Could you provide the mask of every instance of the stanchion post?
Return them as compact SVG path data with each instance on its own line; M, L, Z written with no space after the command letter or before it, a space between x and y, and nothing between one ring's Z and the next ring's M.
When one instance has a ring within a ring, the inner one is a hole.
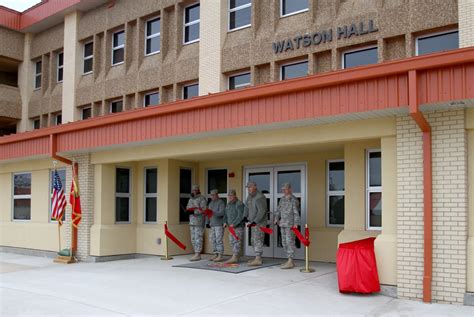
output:
M169 256L168 243L168 238L165 232L164 236L165 252L165 256L161 257L161 260L170 260L174 258ZM167 221L165 223L167 226Z
M301 269L300 268L300 272L307 273L311 273L315 272L315 269L311 268L309 265L309 245L307 246L305 246L305 268ZM305 223L305 232L308 227L307 223L306 225Z

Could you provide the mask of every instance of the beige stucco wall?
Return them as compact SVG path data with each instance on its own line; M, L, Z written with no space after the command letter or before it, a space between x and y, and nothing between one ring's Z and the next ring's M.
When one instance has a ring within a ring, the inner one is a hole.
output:
M21 97L19 88L6 85L0 84L0 97L1 95L0 104L0 117L5 117L12 118L21 119Z
M474 109L468 109L466 112L466 123L468 146L467 144L468 152L468 200L468 231L467 254L467 292L474 292L474 167L472 162L474 161Z
M0 38L2 39L2 43L8 43L8 45L0 45L0 56L8 57L19 61L23 61L24 40L25 34L2 27L0 27Z

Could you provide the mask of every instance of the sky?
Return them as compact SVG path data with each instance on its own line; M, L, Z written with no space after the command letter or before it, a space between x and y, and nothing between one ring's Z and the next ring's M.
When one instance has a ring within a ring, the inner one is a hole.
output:
M40 2L42 1L40 0L0 0L0 5L13 9L17 11L21 12L31 7Z

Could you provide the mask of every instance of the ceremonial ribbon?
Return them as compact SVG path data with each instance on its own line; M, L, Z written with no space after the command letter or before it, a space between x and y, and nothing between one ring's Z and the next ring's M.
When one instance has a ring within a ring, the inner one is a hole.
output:
M309 238L309 232L308 228L306 228L305 233L306 237L304 237L298 229L292 227L291 229L295 234L296 236L300 241L303 245L308 246L309 246L310 243Z
M188 212L194 212L195 210L196 209L200 210L206 217L211 218L213 215L213 211L211 209L207 208L207 209L203 211L202 208L188 208L185 210Z
M232 236L238 241L239 239L235 232L234 228L230 226L228 226L229 231Z
M164 223L165 235L169 238L179 247L184 250L186 249L186 246L175 237L172 233L168 231L168 227L166 223L165 225Z
M267 234L272 234L273 232L274 231L270 228L259 226L259 229L263 232ZM247 227L252 227L256 226L256 224L248 224Z

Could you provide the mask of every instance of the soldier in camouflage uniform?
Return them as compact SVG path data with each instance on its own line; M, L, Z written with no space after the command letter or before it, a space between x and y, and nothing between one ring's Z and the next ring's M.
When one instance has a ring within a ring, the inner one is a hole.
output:
M206 227L210 228L210 234L209 236L214 255L210 260L217 262L219 262L223 260L222 256L224 251L223 236L224 230L223 225L223 221L225 208L225 204L223 200L219 198L217 189L213 189L210 191L211 197L211 201L208 206L209 209L212 210L213 214L211 218L206 217Z
M290 269L295 266L293 261L295 250L295 233L290 229L296 228L300 222L300 214L299 216L300 205L298 200L292 193L291 184L285 183L282 187L282 192L284 195L280 200L277 210L274 214L274 224L280 226L282 242L284 250L289 260L280 267L283 269Z
M267 223L267 215L268 213L266 197L258 190L255 182L251 181L247 183L248 195L245 205L244 217L246 217L251 226L251 237L254 249L256 255L255 259L248 262L248 266L258 266L262 265L262 259L264 239L264 233L258 227L265 227Z
M232 257L225 262L226 263L231 264L238 263L241 247L241 243L243 238L244 228L244 205L241 201L237 199L236 192L233 188L228 193L228 203L225 209L224 222L224 228L228 226L233 228L238 239L236 239L233 235L229 233L229 240L232 247Z
M205 217L204 213L206 209L207 203L205 197L201 195L198 185L192 185L192 189L191 196L186 207L190 214L190 219L189 223L191 236L191 240L192 244L195 254L189 261L197 261L201 259L200 254L202 250L203 242L203 237L205 221ZM195 211L189 211L190 209Z

